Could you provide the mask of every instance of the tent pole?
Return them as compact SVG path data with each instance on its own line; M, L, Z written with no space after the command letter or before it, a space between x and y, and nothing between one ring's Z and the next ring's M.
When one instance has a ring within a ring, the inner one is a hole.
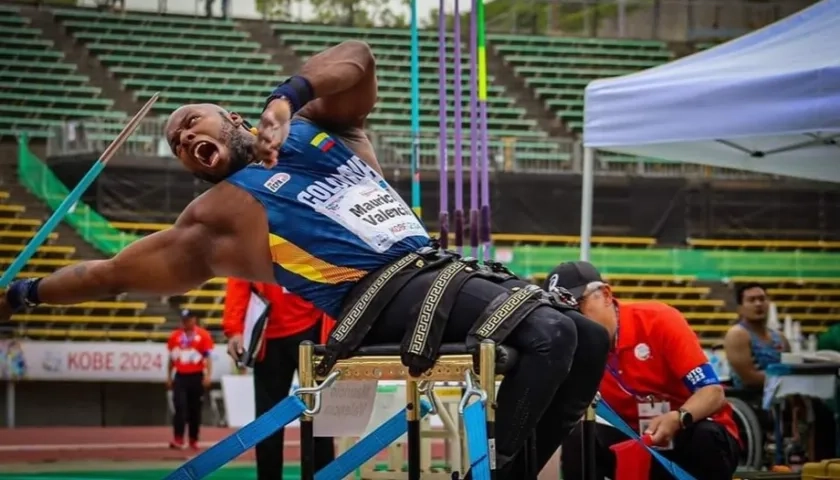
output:
M591 245L594 179L594 150L589 147L584 147L582 174L581 222L580 231L580 259L584 261L589 261Z

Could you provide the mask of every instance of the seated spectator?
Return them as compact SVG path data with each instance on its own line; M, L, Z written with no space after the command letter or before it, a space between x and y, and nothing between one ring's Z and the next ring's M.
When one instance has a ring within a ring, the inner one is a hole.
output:
M736 298L739 321L729 329L724 340L724 348L731 371L734 388L754 391L759 400L765 384L765 371L770 365L781 363L781 354L791 350L788 339L781 333L768 328L767 324L770 301L764 286L758 283L748 283L739 286L736 290ZM813 431L808 435L814 435L811 441L801 438L799 422L793 422L792 418L807 418L805 401L800 397L792 397L782 418L786 433L802 443L808 444L807 455L809 460L817 461L835 456L835 430L832 412L824 402L820 401L811 402ZM756 413L769 437L773 429L773 417L761 409Z
M739 322L730 328L724 339L724 348L731 371L733 384L736 388L762 390L765 382L765 371L768 366L781 362L781 353L790 351L788 340L780 333L767 328L769 305L766 289L759 283L750 283L739 286L736 290L737 311L739 316Z
M599 386L602 399L627 423L643 435L649 435L662 454L700 480L729 480L737 467L740 447L737 429L719 381L694 333L678 310L659 302L622 303L618 301L593 265L587 262L573 262L559 265L547 279L546 289L561 287L568 290L578 299L582 313L607 328L614 342L607 369ZM597 479L615 478L616 460L610 446L627 440L626 436L611 426L598 423L596 430ZM564 479L582 479L581 430L578 426L563 444L561 466ZM671 475L653 460L649 479L671 479Z

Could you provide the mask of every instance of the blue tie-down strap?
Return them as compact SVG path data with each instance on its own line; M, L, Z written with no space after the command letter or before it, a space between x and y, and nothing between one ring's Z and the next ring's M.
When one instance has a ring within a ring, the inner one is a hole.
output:
M463 416L465 433L467 438L467 443L470 465L470 471L474 480L490 480L490 453L487 432L487 424L485 400L481 399L472 403L464 408Z
M215 471L255 446L262 441L301 416L307 407L298 396L290 396L256 419L187 462L166 477L165 480L198 480L206 478Z
M645 444L638 433L633 430L624 420L601 399L597 402L596 411L597 415L630 438L637 441L643 445L653 457L658 462L677 480L695 480L695 478L675 463L661 455L658 451Z
M382 424L325 467L316 473L315 480L334 480L344 478L352 473L408 431L407 410L403 409ZM431 404L425 399L420 399L420 419L431 411Z

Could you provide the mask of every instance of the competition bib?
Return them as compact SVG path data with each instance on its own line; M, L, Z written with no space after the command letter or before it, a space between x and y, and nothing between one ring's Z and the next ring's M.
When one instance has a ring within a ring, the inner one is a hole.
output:
M379 253L385 252L393 245L406 238L419 235L427 236L426 230L407 205L383 182L377 182L370 178L365 178L358 183L343 189L328 199L315 206L317 211L338 223L362 240L372 249Z

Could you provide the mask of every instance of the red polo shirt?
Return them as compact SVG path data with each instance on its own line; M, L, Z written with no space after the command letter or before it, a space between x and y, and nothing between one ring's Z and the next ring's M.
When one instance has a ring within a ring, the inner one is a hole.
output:
M669 401L671 409L675 410L682 406L693 393L690 387L697 388L707 384L710 367L706 367L708 360L695 334L679 311L663 303L651 301L625 304L619 302L619 320L618 335L615 352L611 352L607 369L600 384L601 397L635 430L639 430L638 397L651 396L661 401ZM731 408L728 403L720 411L710 418L719 423L735 438L739 440L738 431L732 417Z
M205 365L205 359L212 354L214 346L214 342L209 332L202 327L196 326L186 332L184 328L179 328L172 332L168 341L167 346L176 373L185 374L201 373L204 369Z
M250 298L252 284L271 306L268 322L265 332L265 339L271 339L288 337L312 328L321 318L324 314L310 303L295 295L290 293L278 285L251 282L234 278L228 278L222 325L224 332L227 337L242 333L244 328L244 318Z

